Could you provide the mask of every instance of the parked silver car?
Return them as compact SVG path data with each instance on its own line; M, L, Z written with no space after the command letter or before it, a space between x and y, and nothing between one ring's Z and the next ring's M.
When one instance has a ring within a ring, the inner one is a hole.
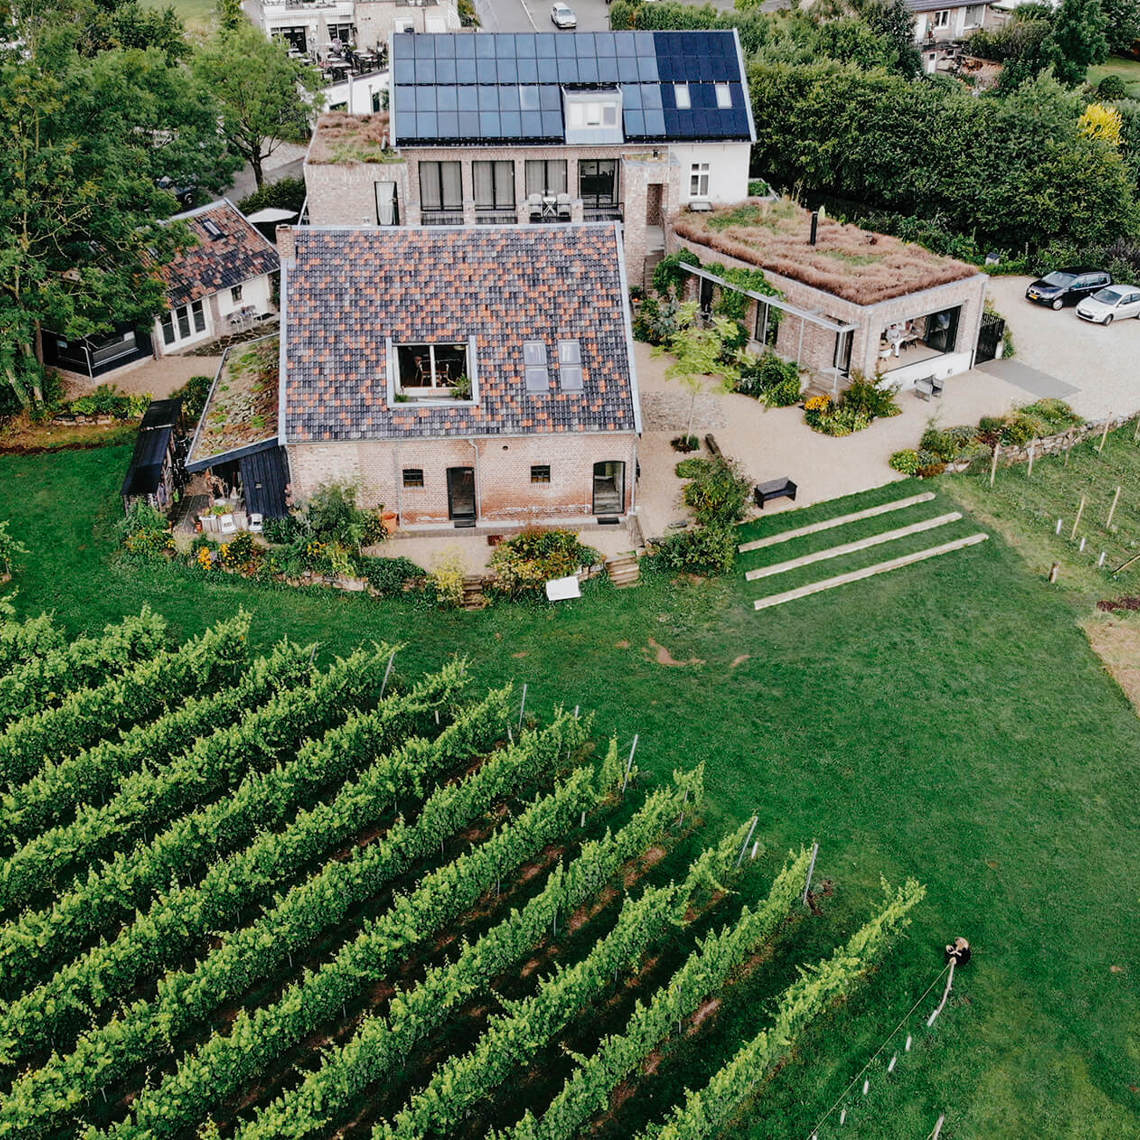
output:
M1087 321L1108 326L1115 318L1140 317L1140 286L1117 283L1101 289L1091 296L1080 301L1076 308L1077 315Z
M575 11L567 3L559 2L553 5L551 12L551 18L554 25L560 29L575 29L577 21Z

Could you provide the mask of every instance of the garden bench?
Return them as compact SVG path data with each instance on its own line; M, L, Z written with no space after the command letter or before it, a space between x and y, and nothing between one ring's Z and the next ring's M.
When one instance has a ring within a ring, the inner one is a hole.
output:
M916 397L929 401L932 396L940 398L943 393L943 381L932 375L916 379L914 389Z
M771 499L787 497L794 501L796 500L797 484L787 477L786 477L757 484L754 491L754 497L756 505L763 509L765 502Z

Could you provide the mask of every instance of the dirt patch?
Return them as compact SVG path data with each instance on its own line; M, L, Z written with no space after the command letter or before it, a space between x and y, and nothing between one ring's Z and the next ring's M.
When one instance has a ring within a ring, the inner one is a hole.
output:
M698 1031L705 1021L717 1011L721 1005L721 998L708 998L697 1010L692 1016L691 1023L690 1033Z
M1140 714L1140 623L1135 619L1123 619L1099 618L1086 621L1082 627L1093 649L1101 659L1109 672L1131 702L1135 710Z
M516 659L520 659L524 658L528 656L528 651L520 651L512 654L512 657Z
M657 663L664 666L681 667L696 665L702 665L706 663L701 659L691 658L687 661L682 661L675 659L667 648L661 645L652 638L647 639L649 649L644 651L655 650L655 659Z
M623 639L615 643L615 647L621 649L625 649L630 648L631 643L627 640Z
M730 666L731 668L735 668L750 659L750 654L741 654L734 658Z

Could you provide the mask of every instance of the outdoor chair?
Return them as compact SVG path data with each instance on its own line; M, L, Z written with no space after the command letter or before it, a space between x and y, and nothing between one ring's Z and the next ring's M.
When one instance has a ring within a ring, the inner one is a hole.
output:
M943 393L943 381L933 375L916 379L914 386L915 397L928 401L932 396L940 398Z
M568 193L562 193L557 195L556 203L558 216L561 219L570 219L571 215L571 201Z
M251 533L259 534L263 532L263 514L254 512L249 515L249 523L248 528Z
M536 219L541 218L543 210L542 196L537 193L533 193L527 196L527 208L529 216L532 221Z
M220 517L220 530L223 535L231 535L237 532L236 522L232 514L227 514Z

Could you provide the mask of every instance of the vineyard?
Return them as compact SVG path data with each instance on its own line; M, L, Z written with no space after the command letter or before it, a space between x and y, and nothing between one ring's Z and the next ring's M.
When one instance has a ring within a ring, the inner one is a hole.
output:
M598 747L590 719L559 710L545 723L527 722L511 685L476 693L462 661L410 678L395 666L401 646L375 643L323 665L312 647L284 641L251 661L244 613L177 647L162 620L147 609L98 636L69 640L46 617L0 625L0 1138L179 1138L231 1136L244 1140L346 1136L391 1140L436 1137L569 1138L608 1128L620 1136L694 1138L730 1134L816 1019L836 1006L883 956L924 892L914 881L894 890L829 957L798 967L779 952L800 923L816 921L802 905L811 855L794 850L744 906L738 888L756 878L754 821L699 847L703 770L682 771L648 791L616 739ZM755 1012L753 1038L727 1046L704 1086L679 1091L655 1120L630 1114L639 1086L668 1081L672 1054L717 1039L717 1005L751 977L775 971L770 1000Z

